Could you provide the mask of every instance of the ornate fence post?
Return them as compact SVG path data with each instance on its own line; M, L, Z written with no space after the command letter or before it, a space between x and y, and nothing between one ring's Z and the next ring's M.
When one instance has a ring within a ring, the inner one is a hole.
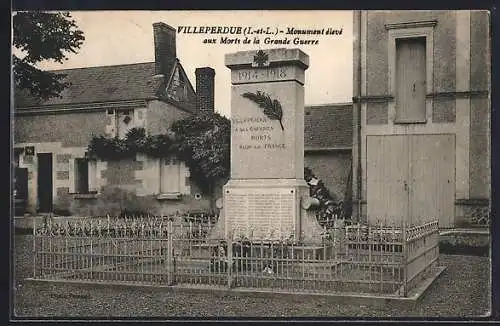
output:
M172 221L168 219L167 224L167 285L173 285L174 281L174 276L175 270L173 255L174 255L173 244L173 228Z
M90 242L90 249L89 247L90 253L90 278L92 281L93 277L93 238L93 230L92 219L90 219L89 224L89 228L90 228L89 232Z
M233 236L232 231L229 231L227 239L227 285L230 290L233 286L233 277L232 273L233 261Z
M34 216L33 221L33 260L33 278L36 278L36 255L37 257L36 244L37 239L36 236L36 219Z
M140 223L141 223L140 230L140 242L141 244L139 257L140 257L145 255L144 243L145 239L145 224L143 218L141 214ZM140 274L141 276L139 281L144 282L145 277L144 276L144 258L138 258L140 259ZM125 235L127 238L127 230L128 226L126 224L125 229Z
M440 254L439 245L440 238L439 227L439 220L435 220L434 223L434 244L436 248L436 252L437 256L436 261L439 261Z
M407 298L408 292L408 258L407 237L406 222L404 219L402 222L402 229L401 233L402 239L402 254L403 262L402 260L403 266L403 296Z

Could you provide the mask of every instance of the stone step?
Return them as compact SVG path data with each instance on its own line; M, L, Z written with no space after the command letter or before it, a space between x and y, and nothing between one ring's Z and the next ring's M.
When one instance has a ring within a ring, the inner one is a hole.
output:
M292 252L294 257L299 258L305 257L305 259L324 259L325 257L332 257L336 254L338 255L343 254L344 250L342 247L324 246L296 246L292 247L285 247L282 252L286 252L288 257L292 257ZM204 243L200 244L196 244L182 248L183 254L193 257L212 257L216 255L219 244L209 243ZM233 255L238 256L242 254L244 255L248 254L248 250L252 250L251 257L259 257L262 251L264 251L265 255L269 255L270 248L269 245L261 244L252 244L252 247L243 247L242 249L233 247ZM282 253L280 249L275 247L279 253Z

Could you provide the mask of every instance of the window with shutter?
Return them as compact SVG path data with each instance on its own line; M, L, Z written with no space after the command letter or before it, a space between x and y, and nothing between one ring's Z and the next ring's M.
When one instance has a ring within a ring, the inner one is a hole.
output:
M174 157L169 158L164 158L159 160L159 181L160 179L159 185L160 199L179 199L181 194L191 194L190 181L190 172L185 163Z
M84 194L93 193L97 191L96 183L97 169L97 161L85 158L76 158L74 164L74 192L80 194Z
M161 180L161 192L166 194L171 193L181 193L180 182L180 166L175 158L165 158L161 160L160 178Z
M394 97L394 102L389 102L389 115L393 123L426 123L431 112L432 100L426 97L433 92L434 30L437 23L434 19L429 21L422 21L388 24L384 25L388 31L388 76L389 94Z

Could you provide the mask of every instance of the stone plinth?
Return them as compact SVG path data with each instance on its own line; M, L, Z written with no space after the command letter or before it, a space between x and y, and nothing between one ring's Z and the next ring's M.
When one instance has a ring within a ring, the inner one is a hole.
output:
M309 197L309 189L304 179L304 83L305 71L309 64L308 56L299 49L274 49L270 50L238 52L226 55L225 63L231 70L231 179L224 187L223 204L225 237L238 237L245 236L252 239L263 239L267 240L302 236L310 242L321 241L319 224L301 206L301 201Z

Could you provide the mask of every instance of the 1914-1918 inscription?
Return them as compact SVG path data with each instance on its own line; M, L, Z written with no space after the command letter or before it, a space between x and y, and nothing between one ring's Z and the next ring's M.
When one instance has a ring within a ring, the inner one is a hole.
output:
M260 69L256 68L248 69L242 69L234 72L236 78L232 79L239 83L267 81L285 80L290 77L289 67L274 67L272 68Z

